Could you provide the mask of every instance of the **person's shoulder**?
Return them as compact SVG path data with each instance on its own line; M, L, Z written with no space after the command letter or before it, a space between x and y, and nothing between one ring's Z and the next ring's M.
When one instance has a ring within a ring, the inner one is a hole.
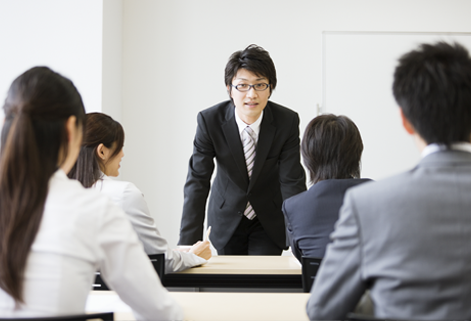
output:
M230 109L231 109L235 108L231 100L226 100L203 110L199 112L202 115L208 117L222 114L223 115Z
M104 190L113 190L117 192L124 192L126 189L135 187L135 185L130 182L124 181L119 180L108 177L106 177L106 178L98 180L94 185L95 189L103 191Z
M114 201L119 204L124 198L135 197L143 197L142 192L138 189L136 185L131 182L114 179L110 178L111 177L107 177L98 181L94 186L95 189L100 192L107 195Z
M369 182L373 182L374 181L368 178L347 178L345 179L327 179L319 181L319 182L312 186L312 189L328 189L334 187L351 187L355 186Z
M124 191L127 195L127 197L131 197L136 198L136 197L141 198L144 196L142 191L133 183L132 182L122 181L122 186L124 187Z
M365 180L365 182L352 187L348 189L348 193L349 193L358 199L373 200L380 199L385 197L389 197L396 194L404 192L411 178L411 170L378 180Z
M268 101L267 106L273 114L274 116L285 117L298 117L298 113L293 110L289 108L279 104L272 101Z
M78 198L78 196L85 198L93 198L99 194L90 189L85 188L78 180L68 178L60 169L50 178L49 185L49 190L53 195L47 195L56 197L57 196L62 197L65 199L71 199Z
M299 115L294 111L286 107L276 103L269 101L265 109L263 118L270 122L275 126L281 129L291 132L294 126L298 127L299 123Z
M51 179L49 187L49 191L46 206L50 209L54 209L53 213L65 208L69 216L75 216L84 218L89 216L96 217L107 210L110 205L110 199L94 189L86 189L76 180L71 179L56 173Z
M305 202L306 199L310 199L310 194L312 193L311 189L310 189L297 194L292 196L288 198L284 201L284 207L288 210L294 205Z
M206 124L211 124L209 125L219 124L223 123L234 114L234 106L231 100L225 101L203 110L198 113L197 120L199 125ZM219 127L217 126L210 126L213 130Z
M357 186L362 186L362 185L375 182L375 181L369 178L356 178L354 179L350 178L352 179L348 179L332 180L334 181L338 181L337 184L340 184L344 186L349 189L359 187Z
M321 198L329 194L333 194L344 193L345 189L353 188L368 182L372 182L372 179L328 179L320 181L313 185L307 190L298 194L293 196L285 201L287 207L294 206L300 204L311 204Z

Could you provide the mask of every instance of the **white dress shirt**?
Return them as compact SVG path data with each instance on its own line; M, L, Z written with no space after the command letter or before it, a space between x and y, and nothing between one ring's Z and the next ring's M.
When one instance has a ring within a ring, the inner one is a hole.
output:
M92 187L105 194L113 200L119 207L123 209L142 243L147 254L156 254L165 253L166 258L166 262L165 266L166 272L172 272L181 271L191 267L207 263L206 260L192 253L175 251L170 248L165 238L161 236L151 215L146 202L142 193L133 183L114 180L103 174L102 179L98 180Z
M421 157L423 158L433 153L441 151L447 150L447 146L440 144L433 143L428 145L422 150ZM459 142L451 144L450 148L451 150L460 151L471 153L471 144L468 142Z
M238 115L234 108L235 118L238 127L241 140L243 143L243 138L242 134L244 130L247 126L251 128L255 134L255 141L257 144L260 131L261 124L263 117L264 112L263 109L259 117L255 122L250 125L249 125L242 121L242 120Z
M40 226L28 257L24 277L23 290L25 303L16 308L14 300L0 288L0 317L32 317L83 314L87 297L92 288L96 270L100 270L103 278L110 287L117 292L121 299L132 308L136 318L146 320L179 320L183 318L181 308L168 294L167 290L162 285L136 234L124 212L105 196L93 190L87 190L77 181L68 179L63 170L58 170L50 179L48 193Z

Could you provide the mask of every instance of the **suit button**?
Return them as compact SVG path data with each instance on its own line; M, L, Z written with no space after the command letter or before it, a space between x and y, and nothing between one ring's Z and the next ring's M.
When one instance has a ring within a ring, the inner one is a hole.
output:
M243 216L243 213L239 211L238 214L239 216Z

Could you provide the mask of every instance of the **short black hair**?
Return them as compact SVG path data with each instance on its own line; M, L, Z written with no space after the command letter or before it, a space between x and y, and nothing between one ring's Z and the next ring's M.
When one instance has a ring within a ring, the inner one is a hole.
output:
M449 146L454 142L464 141L469 142L471 134L471 60L468 50L458 43L449 44L445 42L438 42L434 44L421 44L417 49L405 54L400 58L394 74L393 91L394 96L404 115L414 128L414 129L428 144L437 143Z
M235 77L240 69L245 69L253 73L258 76L267 78L270 86L270 93L275 89L277 82L275 65L268 52L261 47L254 44L252 44L243 50L234 52L230 57L226 65L225 72L225 82L226 86L230 86L234 77Z
M304 163L309 171L312 183L314 184L322 180L333 179L360 178L360 162L363 149L363 145L360 133L354 122L347 117L340 115L326 114L315 117L307 126L302 140L301 149Z

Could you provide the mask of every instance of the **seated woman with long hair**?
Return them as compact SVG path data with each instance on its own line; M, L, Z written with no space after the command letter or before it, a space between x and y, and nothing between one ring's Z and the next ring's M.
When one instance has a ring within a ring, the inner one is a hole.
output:
M0 317L47 317L83 314L87 297L92 287L96 271L100 270L107 284L118 293L122 300L132 308L137 319L152 320L179 320L183 317L181 309L162 285L135 232L130 225L124 212L107 197L95 191L86 189L78 182L67 178L67 174L74 165L80 150L85 113L81 97L71 81L46 67L35 67L20 75L11 85L4 106L5 121L2 133L2 147L0 162Z
M151 215L142 192L133 184L129 182L113 180L109 176L115 177L119 175L120 162L123 156L124 132L122 126L109 116L102 113L88 113L86 117L86 127L81 149L75 166L69 173L69 177L79 180L85 188L94 188L107 195L119 206L123 209L142 243L147 254L154 254L165 253L166 271L180 271L188 268L206 263L211 256L210 243L207 241L195 243L188 253L170 249L166 240L161 236Z
M301 146L301 150L304 163L309 171L312 185L310 189L286 200L283 205L283 212L285 216L292 253L301 261L301 256L323 258L327 244L330 242L329 236L333 231L335 223L338 219L345 192L349 188L370 181L369 179L360 179L360 163L363 145L359 130L348 117L329 114L316 117L306 127Z

